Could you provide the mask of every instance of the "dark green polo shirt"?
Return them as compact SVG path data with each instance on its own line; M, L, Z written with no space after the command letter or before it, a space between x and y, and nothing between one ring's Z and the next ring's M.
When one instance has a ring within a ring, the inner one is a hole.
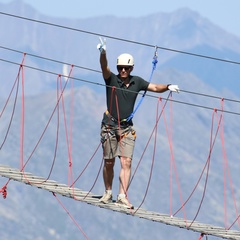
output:
M119 75L114 75L116 74L112 73L109 79L105 79L106 87L106 94L107 108L110 114L117 120L119 119L118 116L120 116L120 121L129 117L132 112L133 112L136 99L139 92L147 90L149 83L142 78L137 76L129 76L130 78L129 86L128 87L123 83L119 77ZM106 115L103 120L104 123L107 124L106 119Z

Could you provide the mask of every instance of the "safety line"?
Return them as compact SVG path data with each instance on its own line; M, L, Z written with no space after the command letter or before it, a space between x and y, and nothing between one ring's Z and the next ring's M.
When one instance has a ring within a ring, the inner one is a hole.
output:
M227 98L224 98L217 96L206 94L201 93L197 92L195 92L184 90L181 89L181 92L187 93L195 95L197 95L205 97L213 98L218 99L222 99L226 101L238 103L240 103L240 100L231 99Z
M176 103L202 108L210 110L214 110L214 108L201 105L199 105L191 103L175 100L169 100ZM74 77L69 77L69 79L72 79L80 81L86 83L105 87L107 86L105 84L94 82L87 80L82 79ZM54 72L45 70L30 66L24 65L23 66L28 68L31 69L54 75L58 75L57 76L60 74ZM224 110L223 112L235 115L240 115L240 112L236 112ZM0 59L0 61L2 61L17 65L19 65L19 63L14 62L2 59ZM232 102L240 103L240 101L236 100L230 100L232 99L223 98L227 101L234 101ZM155 95L146 94L146 96L153 98L159 98L155 96L153 96ZM124 89L124 92L125 91L134 92L127 89ZM213 97L216 98L222 99L221 97ZM222 111L221 109L217 109L218 111ZM139 93L139 95L142 95L142 93ZM184 92L184 90L182 90L180 91ZM108 86L106 87L111 87L112 86ZM194 94L199 94L197 93L196 93ZM167 99L163 98L164 99L166 100ZM63 74L62 76L64 76Z
M67 65L72 67L74 66L74 67L89 71L101 73L101 71L92 69L93 68L89 68L77 65L72 65L72 64L65 62L50 58L45 57L38 55L25 52L24 52L14 49L2 46L0 46L1 49L2 47L2 49L14 52L21 54L27 54L28 56L40 59L47 61L48 61L64 65ZM13 64L14 64L14 62L10 62ZM63 76L66 77L68 76ZM7 60L6 61L7 63Z
M33 19L16 15L2 12L0 12L0 14L11 17L18 18L24 20L31 21L33 22L42 24L56 27L69 30L75 31L91 35L99 36L103 36L103 37L120 41L122 41L138 45L146 46L151 47L156 47L153 45L144 43L136 41L131 40L127 40L122 38L115 37L108 35L103 34L79 29L65 26L57 24L47 22ZM190 52L173 49L172 48L160 47L159 46L156 48L163 50L179 53L196 57L205 58L218 61L234 64L240 65L240 62L223 59L200 54L192 53Z
M40 58L45 60L54 62L65 65L74 66L74 67L90 71L100 73L100 74L102 73L101 71L90 68L85 67L76 65L73 65L69 63L64 62L49 58L39 56L12 49L6 47L0 46L0 48L7 49L7 50L17 52L22 54L26 54L33 57ZM181 92L190 93L188 94L193 94L201 96L209 97L211 98L222 99L222 97L215 96L207 94L200 93L191 91L186 91L188 90L181 89ZM40 71L51 74L58 75L58 73L41 69L25 65L25 67L35 70ZM85 80L78 78L74 78L72 79L76 80L93 84L101 85L102 86L106 86L103 84L97 83ZM0 59L0 61L3 61L12 64L19 65L19 63L14 62L4 59ZM240 100L236 100L227 98L223 98L227 101L231 101L233 102L240 103ZM149 96L149 94L147 94L145 95ZM62 75L65 77L68 77L66 76Z
M26 54L29 56L39 58L45 60L54 62L65 65L72 65L72 64L60 61L53 59L40 56L28 53ZM182 89L181 88L181 92L183 92L196 95L202 96L219 99L222 99L222 97L214 96L212 95L195 92ZM90 68L85 67L77 65L74 65L74 67L79 68L81 69L90 71L95 72L102 74L102 72L101 71ZM2 48L11 51L17 52L21 54L24 54L24 52L17 50L11 49L6 47L0 46L0 48ZM236 103L240 103L240 100L236 100L227 98L223 98L227 101L236 102ZM10 63L19 65L18 63L10 62ZM82 80L77 78L74 80L80 80L80 81ZM37 70L41 71L41 69L34 69ZM58 74L56 73L50 72L53 74ZM0 60L4 61L5 60L1 59ZM29 67L31 66L27 66L25 67ZM147 93L146 95L148 95ZM6 61L7 63L7 60Z
M149 81L147 82L151 83L154 71L156 70L156 67L158 62L157 57L158 59L157 47L156 45L154 55L152 62L152 68L151 73L149 79ZM136 112L142 103L145 96L147 92L147 88L142 95L142 96L139 101L136 105L135 109L133 111L130 115L126 120L128 122L133 118Z

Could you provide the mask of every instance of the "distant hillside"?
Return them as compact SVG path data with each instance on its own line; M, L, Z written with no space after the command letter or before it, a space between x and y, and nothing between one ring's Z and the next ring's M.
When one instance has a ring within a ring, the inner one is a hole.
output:
M234 99L239 98L238 85L239 68L230 64L159 50L159 62L152 81L178 84L182 91L170 98L157 126L156 151L153 157L155 133L150 137L156 123L156 113L160 114L168 94L147 94L134 118L134 125L137 131L137 139L133 162L133 171L137 170L129 189L129 198L136 207L141 203L147 190L147 196L141 207L170 215L171 206L175 213L183 203L190 195L198 181L211 152L210 164L205 195L203 190L206 182L206 168L196 190L184 209L188 219L193 219L196 215L203 196L202 206L196 220L224 227L224 187L226 183L228 224L232 223L236 217L232 193L228 179L224 179L228 165L230 170L237 205L240 198L239 183L239 113L239 103L224 100L223 126L215 137L222 106L221 97L226 93ZM25 90L24 161L29 161L25 170L41 176L47 177L54 162L51 179L67 184L69 161L65 125L69 136L72 119L72 142L73 174L75 179L87 167L76 184L77 187L87 191L93 187L92 192L100 195L104 191L101 172L97 179L102 157L101 146L88 166L89 161L97 148L100 138L100 124L105 105L105 93L102 78L99 72L99 54L96 48L98 41L98 35L68 30L11 17L0 15L1 37L1 64L0 113L3 109L18 72L18 66L7 61L21 63L23 55L3 48L5 47L60 61L56 62L27 55L24 63L33 67L24 69ZM216 26L189 9L182 9L170 14L161 13L141 18L118 18L111 16L97 18L73 20L52 18L40 14L21 1L17 0L9 4L0 4L1 11L26 17L110 36L168 48L194 52L238 61L240 50L239 39ZM83 239L85 238L53 196L47 192L22 184L11 181L8 186L8 195L6 200L0 198L0 232L1 239L13 240L18 239ZM73 200L60 197L63 203L90 239L198 239L200 234L93 207ZM0 118L0 144L2 144L9 128L7 138L0 151L0 163L16 168L20 167L20 145L22 100L19 96L13 116L15 88L5 111ZM141 75L148 80L151 71L154 48L110 38L106 39L110 67L115 71L115 60L118 54L126 51L134 54L136 64L134 73ZM86 67L98 71L91 71L75 67L72 76L80 79L74 81L74 91L71 90L71 83L67 86L64 95L64 108L60 100L60 109L56 108L57 96L57 75L62 73L63 62ZM114 185L114 198L116 198L118 187L119 162L116 161ZM173 185L172 206L170 204L170 190L171 174ZM228 164L223 156L223 143L227 154ZM6 183L6 179L0 177L0 188ZM153 170L149 189L147 189L152 165ZM173 156L177 168L171 170ZM212 152L210 147L214 138L216 140ZM130 27L119 29L120 23ZM19 93L21 93L21 77L20 73ZM182 210L177 217L184 217ZM138 169L137 165L145 152ZM70 104L74 98L74 107ZM46 72L39 71L33 68L38 68ZM233 228L239 230L235 223ZM13 120L9 127L11 116ZM173 151L171 156L170 145Z
M196 47L196 48L189 50L190 52L207 56L214 56L218 58L222 59L223 61L219 61L206 58L196 59L198 58L193 58L187 55L179 55L171 59L160 66L158 70L162 70L167 68L174 69L185 72L189 72L193 74L210 86L222 92L229 90L235 94L239 96L239 92L238 90L240 86L239 77L240 79L240 72L239 65L237 64L225 62L224 60L229 61L232 59L240 59L240 54L226 49L218 49L212 48L206 45L199 46ZM233 97L229 92L229 95L222 95L225 97L231 98ZM181 86L185 89L188 86ZM224 56L224 58L221 57Z

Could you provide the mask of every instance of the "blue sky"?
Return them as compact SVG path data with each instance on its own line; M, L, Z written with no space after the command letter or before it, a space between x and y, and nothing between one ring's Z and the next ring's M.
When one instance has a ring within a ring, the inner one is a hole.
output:
M84 18L107 15L112 15L120 17L129 17L127 16L137 17L159 12L171 12L180 8L187 7L198 12L204 17L208 18L212 22L232 33L240 37L240 29L239 25L240 21L240 16L239 12L240 6L240 0L167 0L150 0L146 1L140 0L123 0L119 1L109 0L97 0L93 1L89 0L85 1L79 0L21 0L24 2L29 4L42 13L48 15L56 17L79 18ZM8 3L14 0L0 0L1 3Z

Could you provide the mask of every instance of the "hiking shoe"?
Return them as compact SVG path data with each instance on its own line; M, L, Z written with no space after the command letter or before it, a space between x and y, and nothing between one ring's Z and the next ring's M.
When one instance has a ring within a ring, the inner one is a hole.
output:
M106 192L105 192L103 196L101 196L103 197L99 199L99 202L105 203L106 204L112 202L112 194L110 194Z
M134 206L130 203L126 197L121 197L121 199L118 195L118 198L116 202L117 205L124 207L128 209L134 209Z

